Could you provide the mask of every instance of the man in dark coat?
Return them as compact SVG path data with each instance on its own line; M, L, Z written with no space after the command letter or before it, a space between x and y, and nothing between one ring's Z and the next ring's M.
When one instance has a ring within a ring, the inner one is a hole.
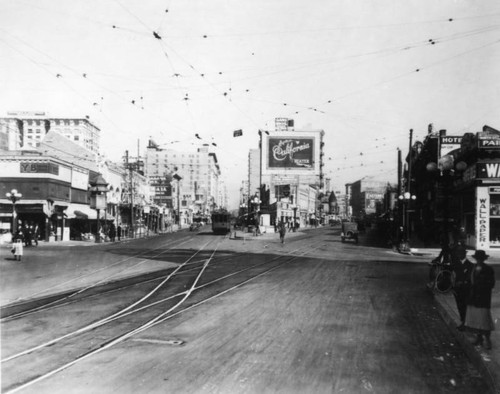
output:
M455 278L453 292L460 318L460 325L456 328L462 332L465 328L465 322L467 306L467 299L469 295L471 286L470 282L473 265L467 258L467 250L463 247L457 247L453 256L452 267Z

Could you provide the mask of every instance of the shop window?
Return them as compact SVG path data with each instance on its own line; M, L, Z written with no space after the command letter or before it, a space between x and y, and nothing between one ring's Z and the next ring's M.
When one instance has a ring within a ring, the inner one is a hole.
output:
M500 194L490 194L490 247L496 247L500 248Z

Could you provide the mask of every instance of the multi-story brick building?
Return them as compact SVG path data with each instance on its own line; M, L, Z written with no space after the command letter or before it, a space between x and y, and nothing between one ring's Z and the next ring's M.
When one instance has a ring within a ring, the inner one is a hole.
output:
M52 130L59 134L64 136L76 144L98 155L100 147L100 129L96 126L87 118L55 118L49 117L43 112L9 112L7 117L0 118L0 149L7 150L27 150L37 148L44 139L47 133Z
M158 197L154 199L160 204L164 203L167 207L176 209L180 208L182 223L188 223L196 216L205 216L210 214L214 209L222 207L226 200L220 180L221 173L216 154L209 151L208 145L204 145L193 152L182 152L171 149L161 149L151 140L146 150L144 166L146 176L152 181ZM169 188L164 180L172 179L171 178L174 173L182 179L171 181Z

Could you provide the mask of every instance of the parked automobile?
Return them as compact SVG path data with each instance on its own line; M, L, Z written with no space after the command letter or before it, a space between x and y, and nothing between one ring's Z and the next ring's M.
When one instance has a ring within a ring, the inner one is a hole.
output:
M357 245L358 241L358 237L359 233L358 227L358 223L354 222L343 222L342 225L341 238L341 242L345 242L346 238L348 240L353 240Z
M195 231L199 230L202 226L202 223L200 222L195 222L191 223L191 224L189 228L190 231Z

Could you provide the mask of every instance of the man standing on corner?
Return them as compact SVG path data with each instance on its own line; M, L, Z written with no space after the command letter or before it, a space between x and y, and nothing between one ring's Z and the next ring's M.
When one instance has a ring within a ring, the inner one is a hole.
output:
M458 331L463 331L465 328L465 324L467 305L467 299L469 295L471 286L470 282L473 265L466 257L467 253L466 249L462 246L457 248L453 263L453 271L455 278L453 292L460 318L460 323L457 327Z

